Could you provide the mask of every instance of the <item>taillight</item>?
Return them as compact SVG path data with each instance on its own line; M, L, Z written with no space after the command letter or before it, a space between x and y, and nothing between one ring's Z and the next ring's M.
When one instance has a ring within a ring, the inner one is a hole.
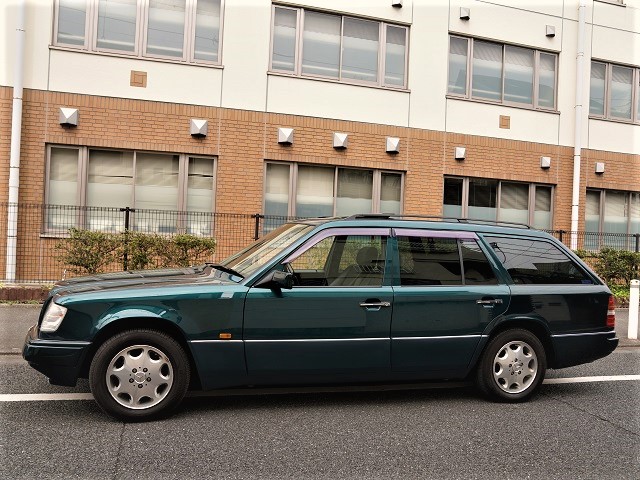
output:
M615 297L611 296L609 298L606 325L608 327L614 328L615 326L615 305L614 298Z

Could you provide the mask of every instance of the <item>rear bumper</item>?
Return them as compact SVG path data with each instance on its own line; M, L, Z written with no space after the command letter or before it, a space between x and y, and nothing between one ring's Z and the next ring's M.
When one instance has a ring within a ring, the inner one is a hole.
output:
M75 386L77 381L84 358L91 344L90 342L70 342L38 339L38 330L36 324L28 330L23 349L22 356L33 368L47 376L51 384L69 386Z
M609 331L582 333L572 333L552 335L552 339L555 355L555 360L550 368L561 368L573 366L590 362L605 357L615 350L619 342L613 329Z

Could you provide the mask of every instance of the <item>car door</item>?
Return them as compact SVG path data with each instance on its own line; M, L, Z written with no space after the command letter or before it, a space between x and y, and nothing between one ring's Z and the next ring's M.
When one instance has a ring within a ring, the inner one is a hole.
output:
M248 373L254 382L299 382L310 383L347 379L352 381L384 378L390 372L390 331L393 291L388 282L388 237L391 230L382 228L334 228L319 232L275 268L292 272L296 281L292 289L276 290L254 287L249 290L245 306L244 332L245 350Z
M445 375L458 375L466 371L480 340L485 327L498 315L504 313L509 303L509 288L497 279L493 268L472 232L446 232L411 229L396 229L394 233L397 244L399 265L398 281L394 288L394 305L392 325L392 367L394 372L413 372L418 377L441 377Z

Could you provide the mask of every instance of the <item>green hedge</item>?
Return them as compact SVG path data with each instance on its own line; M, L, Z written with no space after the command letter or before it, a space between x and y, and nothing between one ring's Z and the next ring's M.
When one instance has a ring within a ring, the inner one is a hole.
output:
M70 271L77 274L91 274L103 272L107 270L125 269L125 253L127 269L132 270L151 268L183 267L204 262L211 259L216 247L216 242L213 238L182 234L167 236L130 231L118 234L101 232L72 228L69 232L69 237L61 240L56 244L56 259L69 267Z
M628 300L630 284L630 280L640 278L640 253L633 252L608 248L604 248L597 252L591 252L583 250L576 250L575 253L589 264L594 270L605 282L609 287L617 299L621 300Z

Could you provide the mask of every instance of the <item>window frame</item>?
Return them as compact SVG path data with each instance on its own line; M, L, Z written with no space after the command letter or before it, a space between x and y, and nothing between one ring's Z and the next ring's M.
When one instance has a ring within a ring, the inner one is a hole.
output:
M312 164L310 163L276 161L268 160L264 162L263 177L263 189L262 210L267 216L266 208L267 165L271 164L284 165L289 166L288 204L287 217L296 217L295 206L297 194L298 166L306 166L322 168L333 168L333 179L332 216L336 217L337 199L337 191L338 173L340 169L371 171L373 173L372 190L371 213L380 213L382 186L382 174L387 173L399 175L401 180L400 191L400 215L404 209L405 172L385 169L378 169L362 167L354 167L338 165Z
M605 66L604 92L604 102L603 115L595 114L590 112L591 96L589 99L589 118L637 125L640 124L640 67L628 64L614 63L593 58L595 59L591 59L589 77L591 86L591 71L594 63L600 64ZM632 71L631 99L631 118L615 117L611 115L611 97L612 91L611 84L613 77L613 67L630 68Z
M557 113L558 98L558 85L559 53L554 51L538 49L533 47L522 45L495 41L477 37L473 37L450 33L447 49L447 97L452 98L507 106L547 112L553 112ZM472 88L473 68L473 56L475 40L500 45L502 54L501 59L501 83L500 100L497 101L482 97L473 96ZM533 69L532 96L532 104L504 101L505 81L505 57L506 47L514 47L532 50L534 54ZM467 41L466 70L467 73L465 94L449 92L450 56L450 40L455 37ZM552 107L539 106L539 97L540 53L554 56L555 61L554 80L554 103Z
M293 6L273 3L271 11L271 25L269 59L269 74L274 74L299 78L305 78L353 85L375 87L396 90L408 90L409 26L377 19L357 16ZM305 18L305 11L330 15L340 18L340 52L337 77L328 76L316 74L302 73L303 38ZM378 23L378 38L379 48L377 54L377 82L372 82L350 78L346 79L342 78L344 28L345 18L374 22ZM296 23L294 71L279 70L273 67L273 52L275 28L275 20L276 8L292 10L297 12ZM402 28L405 32L404 79L403 85L385 84L387 26Z
M445 175L443 178L443 200L442 207L444 210L444 182L448 179L462 180L461 217L464 219L468 217L469 205L469 185L471 180L486 180L497 181L496 196L496 222L509 222L509 220L500 220L500 214L502 199L502 183L528 185L528 200L527 204L528 212L528 220L527 224L533 228L538 228L533 225L534 223L536 197L536 188L551 188L550 203L550 224L549 229L553 229L554 219L554 185L532 182L526 182L510 180L473 177L466 177L455 175Z
M97 46L98 41L97 37L98 27L99 0L86 0L85 25L85 34L83 46L70 44L58 41L59 14L60 0L54 0L53 10L54 8L51 48L73 51L82 51L100 55L118 56L174 63L216 66L222 66L222 47L225 0L220 0L220 14L219 21L217 61L208 60L195 58L195 38L197 23L197 0L185 0L185 12L183 48L182 57L146 53L148 38L148 32L150 0L136 0L136 27L134 48L132 52Z
M598 231L593 233L604 234L615 234L618 232L608 232L604 231L605 217L605 206L607 192L614 193L620 193L625 194L625 210L627 214L627 225L626 232L621 235L635 235L631 230L632 224L631 209L632 195L640 195L640 191L633 191L610 189L588 188L587 187L586 192L595 192L599 194L598 219ZM586 202L585 200L584 214L586 220Z
M138 153L146 153L173 156L177 155L179 164L177 200L176 210L166 210L182 214L201 213L201 212L187 210L189 170L189 162L191 158L212 160L213 164L212 187L212 201L210 213L215 213L217 180L218 157L197 154L165 152L142 150L134 150L110 148L52 144L46 144L45 178L44 199L45 205L49 205L49 190L51 163L51 153L52 149L78 150L78 170L76 202L72 207L77 208L76 226L85 224L83 211L87 208L94 208L87 206L87 194L90 151L94 150L132 153L132 192L127 204L123 204L122 208L129 207L135 210L136 192L136 159ZM46 221L44 229L45 233L62 233L57 230L51 230L46 227Z

